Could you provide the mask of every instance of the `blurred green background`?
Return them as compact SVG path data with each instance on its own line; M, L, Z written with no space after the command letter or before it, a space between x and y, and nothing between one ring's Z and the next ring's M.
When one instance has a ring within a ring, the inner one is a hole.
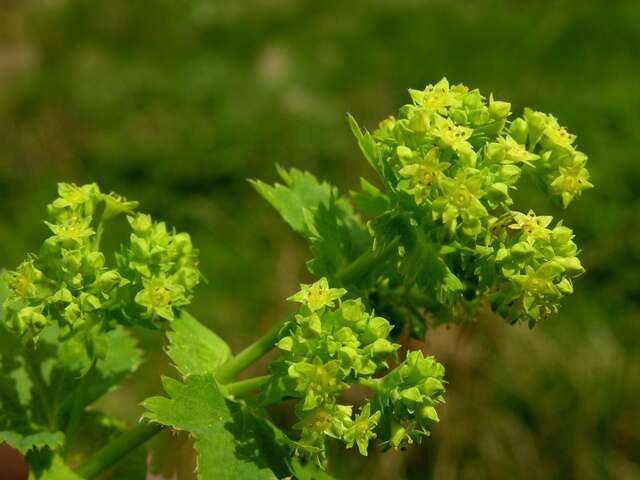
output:
M512 102L516 113L526 106L553 113L578 136L579 145L589 156L594 188L565 212L558 212L533 192L526 201L537 210L562 215L575 231L587 272L559 315L534 329L510 327L490 315L470 325L428 332L425 348L446 365L449 388L441 422L423 446L363 458L337 451L330 468L338 478L420 479L640 479L640 4L637 0L336 1L256 0L235 1L177 0L0 0L0 265L12 267L44 237L44 205L54 196L56 181L99 182L102 187L142 201L143 209L192 234L199 249L208 284L201 287L192 311L239 350L289 310L283 299L305 278L306 247L246 183L246 178L276 179L274 163L307 169L347 191L356 187L359 175L371 176L349 132L345 115L349 110L369 129L408 100L406 89L434 82L445 76ZM160 391L158 372L173 374L162 353L162 337L140 332L141 343L151 351L139 373L101 403L132 423L140 416L140 400ZM159 440L161 452L156 459L167 473L177 469L179 478L193 478L193 463L187 438ZM287 418L286 412L276 412L279 421Z

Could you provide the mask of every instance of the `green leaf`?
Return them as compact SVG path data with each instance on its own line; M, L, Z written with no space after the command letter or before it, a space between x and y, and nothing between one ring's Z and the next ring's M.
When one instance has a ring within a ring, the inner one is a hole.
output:
M43 397L33 390L34 386L25 369L22 345L18 338L9 332L0 323L0 442L5 442L25 454L33 449L58 448L64 440L63 432L51 431L46 421L47 414L41 401Z
M312 233L311 242L311 248L314 258L307 263L311 273L318 277L325 277L333 278L335 274L352 262L366 249L370 246L371 240L369 235L359 219L346 201L331 199L327 206L321 203L310 220Z
M308 237L310 233L305 216L305 210L314 210L321 204L327 205L334 193L334 189L326 182L320 183L312 174L295 169L288 171L278 167L278 172L285 183L284 185L277 183L272 186L258 180L250 181L254 187L278 212L294 231Z
M143 404L147 410L145 416L151 420L178 430L189 432L194 438L198 461L197 470L199 480L233 480L238 479L257 480L274 478L273 466L263 453L265 450L263 442L267 442L279 452L279 448L275 439L270 440L263 435L256 439L254 434L262 428L239 407L226 400L212 375L189 375L184 384L169 378L163 378L164 387L169 397L153 397L146 400Z
M315 463L302 461L297 457L292 459L291 465L292 467L292 472L297 480L334 480L334 477L319 469Z
M195 374L215 373L217 369L231 358L231 352L229 346L218 336L185 311L183 311L171 324L172 331L168 331L167 334L170 344L167 348L167 353L178 370L184 377Z
M141 362L142 352L137 347L137 342L129 332L124 328L119 326L105 334L105 338L108 346L106 356L96 362L94 369L90 372L87 381L87 392L86 403L89 404L96 400L114 388L128 375L136 370Z
M361 178L360 181L361 191L357 192L352 192L351 196L357 208L365 215L369 217L376 217L382 214L391 208L391 201L382 191L363 178Z
M29 480L83 480L80 476L76 475L70 468L66 466L64 462L60 456L51 454L51 452L46 451L44 452L39 452L27 458L30 468Z
M310 242L314 257L308 264L310 272L319 277L326 276L331 278L343 267L350 263L371 245L371 239L361 219L355 212L349 200L340 196L337 189L324 182L320 183L312 174L294 169L290 171L278 170L285 183L271 186L259 181L252 182L256 189L280 214L287 223Z
M381 161L378 153L376 144L371 135L368 131L362 131L354 117L349 114L348 119L351 129L363 154L369 163L376 171L381 172Z
M290 475L291 469L287 461L290 455L289 440L282 431L265 418L264 413L260 415L254 412L244 403L226 401L233 418L233 423L227 424L227 429L234 435L238 452L245 457L257 457L267 464L272 471L279 479Z
M83 403L88 406L114 388L123 381L125 377L137 369L141 361L142 352L138 349L136 340L125 327L117 326L116 328L105 333L101 337L106 345L106 355L96 361L96 365L85 374L89 376L84 380L85 390ZM73 400L73 392L83 372L87 370L92 361L90 354L84 347L85 343L81 338L76 341L72 339L59 343L55 334L51 340L44 338L38 348L38 354L49 350L45 357L41 359L41 363L56 361L47 380L52 392L58 392L62 389L65 397L60 400L62 414L66 413L71 407Z
M51 428L62 425L70 410L81 373L91 361L82 341L74 341L73 337L64 342L59 342L57 328L49 327L43 331L36 351L26 351L19 339L0 325L0 421L0 441L5 441L23 453L46 447L53 449L59 448L64 439L64 434ZM105 358L99 359L83 381L85 388L84 405L90 404L122 381L125 376L136 368L140 361L140 353L132 336L121 326L103 335L108 348ZM34 375L41 378L39 382L34 382Z
M9 445L17 450L24 455L29 451L33 449L41 449L47 447L53 449L61 446L64 441L64 434L61 432L40 431L32 434L22 434L12 431L0 431L0 443L5 442Z

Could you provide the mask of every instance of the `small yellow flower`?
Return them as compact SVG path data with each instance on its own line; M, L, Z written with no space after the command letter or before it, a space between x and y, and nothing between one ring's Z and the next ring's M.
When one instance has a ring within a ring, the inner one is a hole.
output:
M593 184L589 182L589 174L588 170L579 163L570 167L559 167L560 173L551 183L550 186L551 192L556 194L561 195L564 207L567 207L574 198L580 195L583 190L593 188Z
M302 284L299 292L289 298L288 300L304 304L313 312L317 311L325 307L332 307L335 301L341 298L346 293L346 289L341 289L330 288L327 279L323 277L318 281L312 284Z
M534 212L531 210L526 214L519 212L513 212L514 219L516 223L509 225L509 228L516 230L522 230L525 237L529 239L544 240L550 239L549 238L551 231L547 228L551 222L553 218L552 216L536 216Z
M429 109L438 110L449 107L458 107L462 105L462 95L467 92L462 90L457 85L451 88L447 79L444 78L434 85L428 85L423 91L411 89L409 92L415 103Z
M404 179L399 184L399 188L414 196L416 203L420 206L428 197L432 190L438 183L442 172L448 168L451 164L444 162L439 162L439 150L433 147L421 161L403 167L399 172Z

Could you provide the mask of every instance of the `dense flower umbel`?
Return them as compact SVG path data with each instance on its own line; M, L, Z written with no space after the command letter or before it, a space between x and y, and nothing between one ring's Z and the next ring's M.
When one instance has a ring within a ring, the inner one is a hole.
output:
M183 233L168 232L163 223L156 223L147 215L132 213L138 205L113 193L103 194L95 183L81 186L62 183L58 187L58 198L48 206L49 221L45 222L52 234L43 244L38 255L32 254L13 271L5 272L4 279L11 292L3 305L5 311L4 320L9 329L28 340L36 341L42 329L51 324L57 324L63 333L84 331L89 342L98 332L109 328L118 322L155 324L164 319L172 320L176 309L187 304L200 277L197 267L197 252L192 248L189 236ZM127 213L132 230L130 245L122 248L114 268L108 267L104 255L100 249L100 240L106 220Z
M444 402L444 367L432 357L425 357L421 351L410 351L403 363L381 379L377 380L373 383L376 393L372 402L375 408L382 413L382 422L380 428L388 442L392 447L397 447L405 442L411 443L415 440L420 441L422 437L429 434L428 427L431 423L439 421L435 407L439 404Z
M369 224L376 246L383 246L395 241L399 243L396 274L387 274L386 284L400 286L405 292L412 283L410 298L416 307L431 311L440 322L455 319L462 303L466 312L487 300L510 321L526 320L532 323L556 311L561 298L572 291L572 279L583 272L571 230L559 223L551 227L552 217L520 213L514 205L512 194L520 182L533 179L566 206L592 185L585 167L587 157L575 147L575 136L568 133L553 116L526 109L522 117L509 122L510 104L485 97L463 85L451 85L444 79L421 90L410 90L412 103L401 108L398 117L385 119L372 135L362 131L351 118L354 132L366 157L383 179L385 190L378 190L367 183L356 197L359 205L376 214ZM390 298L387 303L403 302L407 300Z
M424 410L433 407L442 400L443 387L437 390L437 394L426 390L425 383L442 385L443 367L432 359L423 359L421 363L414 361L416 352L411 352L405 362L386 377L377 381L373 375L388 369L387 358L397 356L398 345L388 340L392 329L388 321L368 312L360 299L340 300L347 292L343 289L331 289L326 278L313 284L301 286L301 291L289 299L303 304L277 345L282 357L271 365L273 375L263 396L266 402L288 397L299 398L296 410L299 421L294 427L301 431L299 440L293 443L296 454L312 458L322 465L325 460L325 439L329 437L341 440L349 447L357 446L361 454L366 455L369 441L377 437L395 448L426 433L428 423L438 420L434 410ZM356 415L352 406L338 404L338 396L355 383L373 386L377 392L372 403L365 403ZM405 391L409 388L422 388L424 395L408 406ZM408 418L416 405L420 406L420 415L426 412L430 414L408 426ZM399 423L407 426L401 437L389 425ZM420 370L417 374L406 373L411 368ZM398 396L394 392L398 390L405 393ZM408 382L412 384L402 388Z

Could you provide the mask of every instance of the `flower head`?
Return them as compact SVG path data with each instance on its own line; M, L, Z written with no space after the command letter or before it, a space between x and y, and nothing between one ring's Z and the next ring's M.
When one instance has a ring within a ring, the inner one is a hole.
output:
M144 288L138 292L135 298L135 302L144 307L146 317L152 319L156 316L167 320L173 320L175 315L174 308L185 305L187 301L184 288L167 277L162 276L152 278L148 280L144 280Z
M416 158L414 163L410 163L403 167L399 172L400 176L404 178L398 185L399 189L403 190L414 196L416 202L419 206L428 199L439 183L442 176L442 172L448 168L450 164L446 162L440 162L438 148L434 147L422 158Z
M341 288L329 288L328 280L323 278L312 284L302 284L299 292L289 298L288 300L304 304L308 307L311 312L317 311L326 307L333 307L335 300L339 300L347 291Z
M547 228L551 222L553 218L552 216L536 216L534 212L531 210L526 214L519 212L513 212L513 218L516 223L509 225L509 228L515 230L521 230L527 240L528 239L545 240L549 238L551 231Z
M369 442L377 437L375 431L381 416L381 412L377 411L371 414L371 404L367 402L358 415L351 423L344 433L343 438L349 449L356 444L361 455L368 456L368 448Z
M103 215L105 220L116 216L122 213L128 213L133 211L139 206L139 202L135 201L129 201L124 197L114 192L102 195L102 197L105 203L105 209Z
M581 163L577 163L569 167L559 167L559 175L551 181L550 186L551 192L561 196L564 207L567 207L575 197L579 196L583 190L593 188L593 184L589 182L589 172Z

